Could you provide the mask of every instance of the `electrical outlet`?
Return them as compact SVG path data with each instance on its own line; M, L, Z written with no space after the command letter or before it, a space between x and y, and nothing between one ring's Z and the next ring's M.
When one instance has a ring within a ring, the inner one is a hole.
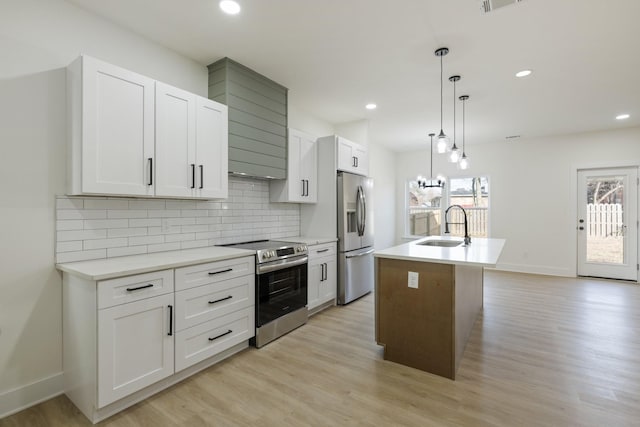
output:
M418 287L419 277L419 273L417 272L408 272L408 287L417 289Z

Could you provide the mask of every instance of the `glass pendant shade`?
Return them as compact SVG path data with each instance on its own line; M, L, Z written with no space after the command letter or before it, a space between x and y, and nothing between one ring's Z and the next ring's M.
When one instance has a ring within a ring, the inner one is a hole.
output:
M445 135L443 131L441 130L436 142L435 149L434 151L439 154L443 154L447 152L449 148L449 138Z
M455 144L455 141L454 144L449 155L449 161L452 163L456 163L459 161L460 157L460 151Z
M458 168L461 170L467 170L469 167L469 161L464 151L458 163Z

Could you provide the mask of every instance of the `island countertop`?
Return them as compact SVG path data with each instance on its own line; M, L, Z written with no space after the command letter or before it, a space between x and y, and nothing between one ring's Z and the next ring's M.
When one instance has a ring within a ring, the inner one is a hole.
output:
M472 238L470 245L466 246L462 245L453 247L427 246L420 244L430 240L441 240L458 241L462 242L461 238L445 236L432 236L385 249L376 251L373 255L377 258L383 258L412 261L462 265L468 265L484 267L495 267L498 261L505 243L505 239L483 238Z

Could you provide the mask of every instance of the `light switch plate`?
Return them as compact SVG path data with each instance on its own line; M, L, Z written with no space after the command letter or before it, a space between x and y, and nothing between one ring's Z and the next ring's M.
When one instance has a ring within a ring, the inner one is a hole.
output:
M410 272L412 271L408 272L408 287L417 289L418 288L419 274L418 272Z

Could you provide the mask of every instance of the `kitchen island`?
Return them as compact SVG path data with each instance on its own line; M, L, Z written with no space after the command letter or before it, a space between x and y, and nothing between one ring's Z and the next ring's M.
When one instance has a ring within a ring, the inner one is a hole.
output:
M505 244L503 239L474 238L470 245L465 245L461 239L437 236L433 236L375 252L376 296L375 310L376 342L383 346L385 359L449 378L454 379L474 323L483 306L483 271L485 267L495 267Z

